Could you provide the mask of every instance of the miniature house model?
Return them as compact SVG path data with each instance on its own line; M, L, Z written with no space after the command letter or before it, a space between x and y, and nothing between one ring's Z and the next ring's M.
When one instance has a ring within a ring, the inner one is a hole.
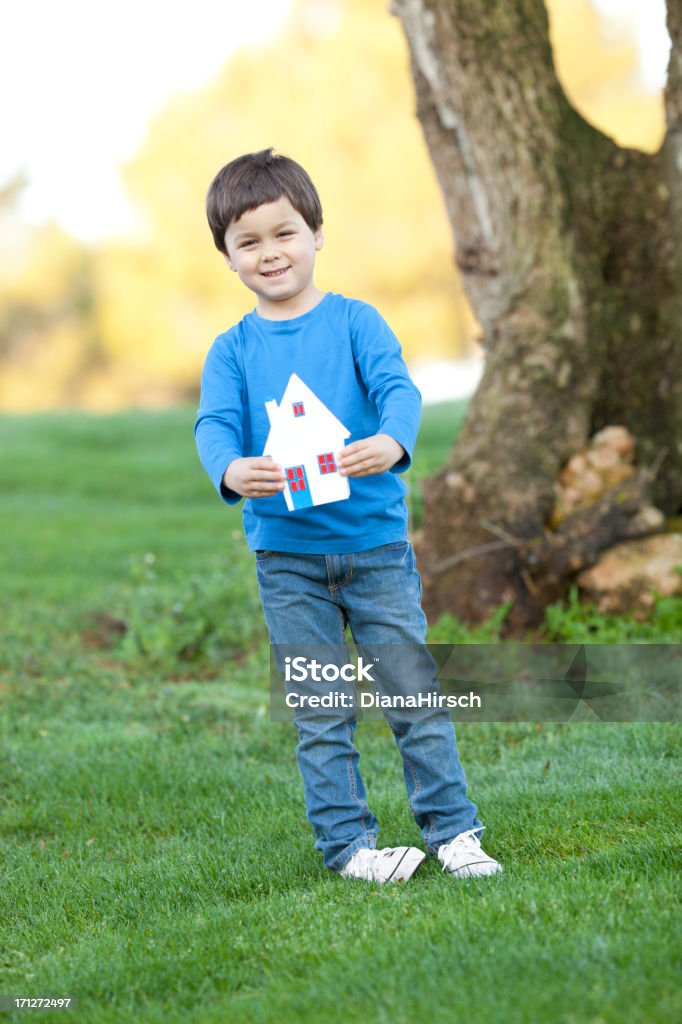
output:
M348 479L339 475L335 457L351 433L345 427L296 374L291 374L280 403L270 399L265 405L271 426L263 452L283 467L286 479L284 495L288 510L293 510L349 498L350 491Z

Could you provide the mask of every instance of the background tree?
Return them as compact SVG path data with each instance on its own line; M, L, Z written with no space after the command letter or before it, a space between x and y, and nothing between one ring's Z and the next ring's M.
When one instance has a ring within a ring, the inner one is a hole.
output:
M20 179L0 188L0 403L5 409L22 410L74 405L103 410L131 404L150 406L189 399L194 404L201 365L211 339L250 308L251 299L212 247L203 210L206 185L217 168L233 154L272 144L296 156L312 173L324 200L326 244L318 265L320 286L374 302L394 327L413 370L423 361L471 355L478 326L451 258L452 240L432 164L413 108L408 49L398 20L388 15L387 0L295 0L288 20L276 39L234 53L217 76L196 91L172 97L151 122L145 140L124 171L125 180L139 215L138 226L92 244L73 239L58 223L26 223ZM634 37L607 32L589 0L549 0L560 76L574 103L602 129L615 133L621 143L654 151L663 136L663 106L659 90L646 89L631 75L638 59ZM101 185L95 178L88 185L97 192Z
M456 259L473 309L481 325L487 358L485 373L448 463L425 487L424 529L420 547L427 610L432 616L447 609L470 621L481 621L502 599L513 599L510 627L517 630L538 622L545 604L563 593L576 571L595 561L600 551L617 541L652 531L652 519L645 514L647 481L642 473L598 502L550 529L557 475L562 466L600 427L621 423L635 435L640 465L652 467L651 495L661 509L672 514L681 504L682 387L680 219L682 208L682 77L680 0L668 0L668 25L673 44L665 93L666 136L661 148L653 155L619 145L585 120L570 104L557 77L550 42L547 10L541 0L392 0L409 42L419 116L445 199L456 244Z
M26 185L26 177L21 173L0 186L0 404L3 408L50 407L61 403L82 404L89 377L103 362L95 315L97 300L94 281L93 254L87 246L73 238L55 221L36 225L23 223L18 209L20 197Z

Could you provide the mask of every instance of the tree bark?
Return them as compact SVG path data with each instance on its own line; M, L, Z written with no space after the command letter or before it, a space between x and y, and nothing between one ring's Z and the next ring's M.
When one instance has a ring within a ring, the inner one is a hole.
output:
M456 245L456 261L483 333L486 367L458 441L443 469L424 484L424 527L418 547L427 615L432 618L447 609L470 623L483 621L502 600L512 599L508 628L516 633L540 622L546 603L564 593L577 572L591 563L604 547L651 528L651 518L641 514L649 495L667 514L677 510L682 500L682 245L682 0L669 0L668 21L673 43L666 94L667 137L660 151L652 155L620 147L582 118L569 103L555 73L543 0L392 0L410 46L418 114L445 199ZM595 543L586 545L579 529L573 544L565 523L560 536L548 526L555 499L554 483L562 466L596 431L609 424L623 424L636 437L639 466L658 465L629 511L603 508L603 522L593 509ZM546 553L554 544L564 551L558 562ZM531 561L540 546L546 554Z

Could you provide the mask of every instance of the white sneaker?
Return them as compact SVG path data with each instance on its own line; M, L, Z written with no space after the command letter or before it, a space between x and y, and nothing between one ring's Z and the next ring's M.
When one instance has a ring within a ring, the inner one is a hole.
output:
M466 831L438 849L438 859L444 870L459 878L488 876L503 872L503 866L484 852L481 846L477 833L483 830L479 828Z
M406 882L413 876L425 858L425 853L414 847L398 847L379 850L364 848L358 849L340 872L341 876L370 881L375 881L381 884L388 882Z

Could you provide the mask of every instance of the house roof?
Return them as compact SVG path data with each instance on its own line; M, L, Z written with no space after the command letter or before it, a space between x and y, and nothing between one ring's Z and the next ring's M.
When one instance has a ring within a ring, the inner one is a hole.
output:
M271 449L275 447L279 448L290 443L297 446L303 444L307 447L319 440L328 444L331 436L338 442L350 436L350 432L345 426L328 408L302 380L297 374L293 373L290 377L279 405L274 401L267 402L266 407L270 421L270 429L263 452L264 455L272 454ZM301 416L294 416L293 404L303 402L305 413Z

